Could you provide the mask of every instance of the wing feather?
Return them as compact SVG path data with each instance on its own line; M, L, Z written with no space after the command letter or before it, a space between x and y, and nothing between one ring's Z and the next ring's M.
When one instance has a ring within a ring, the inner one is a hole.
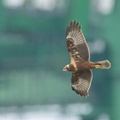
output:
M85 70L87 71L83 71L72 73L72 77L71 82L72 80L72 91L73 89L76 93L81 95L82 96L87 97L88 96L88 92L91 85L92 79L92 71L90 70Z
M76 51L79 52L79 53L82 57L83 59L88 60L90 59L90 56L89 49L84 36L81 29L81 26L79 26L79 23L75 21L72 21L68 27L67 28L66 33L67 47L69 52L71 52L71 49L75 48Z

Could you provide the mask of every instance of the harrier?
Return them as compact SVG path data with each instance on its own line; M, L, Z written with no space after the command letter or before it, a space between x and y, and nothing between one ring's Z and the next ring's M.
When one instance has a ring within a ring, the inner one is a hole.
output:
M84 97L86 97L88 96L88 92L91 85L92 79L92 73L91 69L99 68L104 69L109 69L111 67L111 63L107 60L96 62L91 62L90 59L90 52L84 36L81 29L81 26L79 26L79 23L73 20L67 28L66 33L66 38L67 48L70 55L70 64L66 65L63 69L63 71L71 71L72 73L71 81L72 85L72 90L73 90L78 94Z

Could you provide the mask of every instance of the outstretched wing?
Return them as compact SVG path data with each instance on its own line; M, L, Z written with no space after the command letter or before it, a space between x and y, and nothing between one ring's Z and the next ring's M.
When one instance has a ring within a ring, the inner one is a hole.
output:
M67 28L66 33L67 47L69 54L70 52L70 56L71 60L73 56L74 59L74 55L76 55L80 57L82 57L82 59L87 60L89 60L90 56L90 55L87 43L86 42L86 41L81 29L81 26L79 26L79 23L75 21L72 21L68 27Z
M71 77L72 87L72 91L73 89L76 93L81 95L82 96L87 97L88 96L88 92L91 85L92 79L92 71L90 70L85 70L87 71L83 71L72 73L72 79Z

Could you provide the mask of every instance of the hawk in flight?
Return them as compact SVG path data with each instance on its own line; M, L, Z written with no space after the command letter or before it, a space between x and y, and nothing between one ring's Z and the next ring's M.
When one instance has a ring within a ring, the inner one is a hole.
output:
M66 65L63 69L63 71L71 71L72 73L71 81L72 85L72 90L73 90L78 94L84 97L86 97L88 96L88 92L91 85L92 79L92 73L91 69L98 68L105 69L109 69L111 66L110 62L107 60L96 62L91 62L90 59L90 52L84 36L81 29L81 26L79 26L79 23L73 20L67 28L66 33L66 38L67 48L70 55L70 64Z

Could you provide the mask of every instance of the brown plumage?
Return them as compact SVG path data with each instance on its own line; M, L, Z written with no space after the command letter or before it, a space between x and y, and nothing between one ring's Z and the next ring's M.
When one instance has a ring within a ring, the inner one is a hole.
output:
M71 71L72 73L71 84L72 82L72 90L73 90L78 94L79 94L84 97L88 96L88 92L91 85L92 79L92 71L89 69L100 68L105 69L109 69L111 66L110 62L107 60L102 61L98 62L91 62L90 59L90 54L89 49L84 36L81 29L81 26L79 26L79 23L73 20L67 28L66 33L66 38L67 48L70 55L70 60L71 60L70 64L66 65L63 70L64 71Z

